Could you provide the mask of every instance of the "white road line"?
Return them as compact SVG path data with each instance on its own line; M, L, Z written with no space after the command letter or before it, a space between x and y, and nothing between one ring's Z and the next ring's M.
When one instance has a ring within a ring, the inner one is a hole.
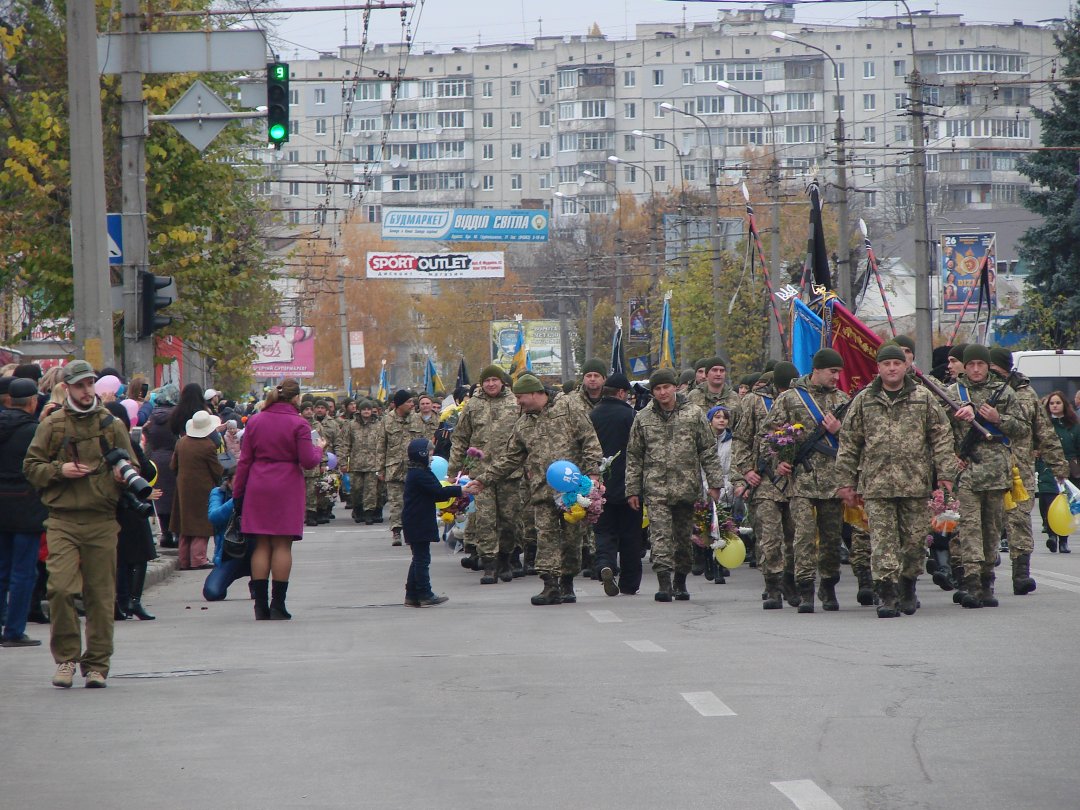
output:
M842 810L841 806L811 780L790 780L770 783L781 792L800 810Z
M632 649L639 652L666 652L666 649L648 640L629 640L623 642Z
M588 612L592 618L599 623L619 623L623 621L611 611L607 610L593 610Z
M1041 576L1052 578L1076 584L1080 584L1080 577L1069 575L1047 570L1039 569L1031 569L1031 573Z
M725 704L711 691L695 692L681 693L682 697L700 714L705 717L724 716L736 716L736 713Z

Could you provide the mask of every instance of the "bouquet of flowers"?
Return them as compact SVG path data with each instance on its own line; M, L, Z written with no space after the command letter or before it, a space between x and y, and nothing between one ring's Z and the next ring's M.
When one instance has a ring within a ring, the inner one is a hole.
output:
M786 424L774 430L767 431L762 434L762 440L765 448L769 455L773 457L777 463L792 463L800 445L806 438L806 430L802 423Z
M449 500L435 503L438 511L440 520L447 524L462 523L467 519L467 515L475 512L476 508L473 496L469 495L462 495ZM466 476L460 474L454 484L463 486L471 480ZM447 481L439 482L447 487L451 483Z
M606 489L603 483L593 485L591 479L582 476L581 482L576 490L563 493L555 497L555 503L562 511L564 521L573 524L584 520L591 524L597 523L602 512L603 506L606 501L604 497Z
M957 531L959 518L959 501L950 493L946 493L943 489L938 489L933 492L928 504L931 515L931 530L941 535L949 535Z
M466 453L466 457L464 463L464 470L472 476L481 465L485 457L485 453L477 447L469 447Z
M738 527L732 516L730 509L722 504L715 504L708 500L698 500L694 506L693 528L691 537L692 542L700 547L714 549L724 548L731 540L738 537Z
M322 473L316 480L315 484L315 488L318 495L332 498L336 496L341 482L340 475L336 470Z

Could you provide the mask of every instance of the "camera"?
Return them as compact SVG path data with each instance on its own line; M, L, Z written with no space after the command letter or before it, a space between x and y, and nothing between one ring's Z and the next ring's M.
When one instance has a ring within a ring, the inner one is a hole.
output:
M121 494L118 506L119 510L126 511L147 519L151 517L154 513L154 508L152 504L137 497L130 491L125 491Z
M152 491L152 487L138 472L130 463L130 456L123 450L119 448L114 448L104 455L104 462L121 474L121 479L130 494L141 500L147 499Z

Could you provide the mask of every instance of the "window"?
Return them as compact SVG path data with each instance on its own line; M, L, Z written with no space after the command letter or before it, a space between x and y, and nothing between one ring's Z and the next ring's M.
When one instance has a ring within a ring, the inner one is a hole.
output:
M623 72L623 86L626 88L631 88L636 86L636 72L632 70L627 70Z
M444 129L449 128L464 128L465 124L465 111L441 111L437 113L437 126Z
M725 79L730 82L737 81L761 81L763 78L763 69L761 63L742 63L738 64L729 64L725 65Z
M636 119L636 103L630 102L624 104L624 119L629 120Z
M585 132L580 133L579 148L582 150L600 150L611 151L614 147L614 133L610 132Z
M519 142L515 142L510 144L510 159L521 159L522 155L522 144Z
M485 98L489 98L493 97L493 81L484 81L482 84L482 96Z
M286 161L291 163L295 163L299 161L299 150L289 150L286 154Z
M623 151L628 152L635 152L636 150L637 137L632 134L628 133L624 135L624 144Z
M663 164L655 164L653 170L653 174L655 182L666 182L666 166Z
M489 143L482 144L482 160L494 160L494 145Z
M876 94L863 94L863 107L864 111L874 111L876 108Z
M789 144L812 143L816 143L821 141L822 126L808 123L808 125L785 126L785 143Z
M296 182L288 182L288 196L300 196L300 183Z
M728 144L732 146L761 145L765 144L764 131L761 127L734 127L728 128L726 136Z
M471 89L469 80L465 79L444 79L437 82L437 97L442 98L466 97L471 95Z
M653 86L664 86L664 71L661 69L657 69L652 71L652 80Z
M560 133L558 136L557 145L558 151L562 152L567 151L574 151L578 149L579 142L578 133Z
M926 159L925 165L928 173L940 171L940 155L937 153L926 153L925 157Z
M368 204L363 206L362 207L362 220L369 223L376 223L381 221L381 206L376 204Z
M866 143L876 143L876 127L872 126L863 127L863 141Z
M876 165L876 160L871 158L865 160L863 171L863 176L873 177L875 173Z
M578 87L578 69L562 70L557 72L557 84L559 89L569 89Z
M417 181L417 175L413 174L406 175L391 175L390 191L413 191L418 190L419 185Z
M489 174L487 175L483 175L482 180L482 190L486 191L490 191L494 190L494 176Z
M289 119L289 129L290 135L295 135L299 134L299 122L295 119Z
M844 62L838 62L834 63L834 67L833 71L834 75L833 79L844 79L846 71Z
M343 118L343 132L350 135L353 131L354 123L354 119L350 117Z
M653 145L654 151L663 151L666 147L666 143L664 138L660 135L654 135L653 138Z
M537 157L542 159L551 157L551 145L550 141L544 141L539 144L538 149Z
M872 79L876 77L876 71L875 62L871 60L863 61L863 79Z
M327 123L325 118L317 118L315 122L315 135L325 135L327 132Z
M662 118L666 117L666 109L662 105L667 102L654 102L653 105L654 109L653 116L656 118Z
M361 132L375 131L380 128L380 119L372 116L373 117L362 117L355 120L356 129Z
M510 128L522 128L522 112L512 112L510 116Z
M908 141L910 138L909 126L905 125L896 125L894 128L894 142L899 142Z
M287 223L291 225L295 225L299 224L299 212L295 211L287 211Z
M300 101L300 97L299 90L291 89L289 93L290 101L290 105L298 105Z
M733 104L733 113L760 113L764 109L761 102L758 98L743 96L739 95L732 98Z
M682 71L682 85L692 85L694 82L694 72L693 68L683 68Z
M937 73L975 72L1002 73L1024 73L1026 69L1026 57L1022 55L1014 55L995 53L974 52L976 53L954 53L937 55Z
M603 118L607 116L606 107L606 100L587 100L581 102L581 118L587 119L594 118Z
M906 75L906 61L901 59L902 60L894 60L893 63L894 77L902 77Z
M522 188L522 174L511 174L511 179L510 186L511 190L515 190L520 191Z
M540 110L538 117L538 127L550 127L552 123L552 114L551 110Z
M863 198L865 207L869 209L873 209L877 208L877 192L872 191L864 193Z
M575 108L576 106L574 102L560 102L558 106L558 116L560 120L570 120L575 118Z
M636 166L626 165L624 168L624 181L630 183L636 182Z
M698 66L699 81L703 82L714 83L725 78L724 67L723 63L710 63Z
M493 128L493 122L494 114L490 112L483 112L481 115L481 127L485 129L489 129Z
M905 211L910 208L911 204L910 193L906 191L899 191L894 194L895 207L899 210Z
M810 111L815 109L815 93L786 93L786 111Z
M894 109L900 110L905 108L907 100L907 97L905 93L894 93Z
M513 97L521 95L521 80L511 80L510 83L510 95Z
M538 95L542 96L551 95L552 93L552 80L548 78L538 80Z
M326 92L325 88L316 88L314 91L314 103L317 105L321 105L326 103Z
M382 82L361 82L357 88L357 98L361 100L380 100L382 97Z
M841 111L845 110L845 98L843 95L833 96L833 109L836 111Z
M696 165L692 162L687 164L683 164L682 169L682 179L687 182L694 182L696 178Z
M722 114L724 111L724 96L714 95L708 96L698 96L696 99L695 112L700 115L711 115Z
M316 156L316 162L325 163L327 159L327 150L323 149L316 150L315 158Z
M328 186L326 182L317 182L315 191L317 196L326 196Z
M388 129L395 130L415 130L419 128L419 117L417 113L396 113L390 117Z

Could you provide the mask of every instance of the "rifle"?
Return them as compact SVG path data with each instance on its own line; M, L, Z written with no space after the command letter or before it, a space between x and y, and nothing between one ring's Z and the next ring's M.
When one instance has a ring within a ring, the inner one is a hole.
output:
M977 462L978 458L975 448L982 440L993 441L1000 438L988 430L985 425L978 421L981 417L976 413L976 421L971 424L971 428L962 441L957 454L961 460ZM992 394L985 404L995 408L1005 390L1009 387L1017 372L1014 368L1006 379L1003 385ZM973 409L975 403L970 403Z
M819 452L835 459L836 451L825 439L828 430L820 423L814 433L799 446L791 463L793 472L801 466L807 472L813 471L810 462L811 453ZM850 399L832 411L832 415L841 422L852 400Z
M952 399L945 388L934 378L924 374L918 369L913 367L913 371L926 388L939 399L951 413L955 413L965 405ZM987 427L977 421L972 424L972 431L986 441L993 441L995 436ZM968 437L964 437L966 442Z

